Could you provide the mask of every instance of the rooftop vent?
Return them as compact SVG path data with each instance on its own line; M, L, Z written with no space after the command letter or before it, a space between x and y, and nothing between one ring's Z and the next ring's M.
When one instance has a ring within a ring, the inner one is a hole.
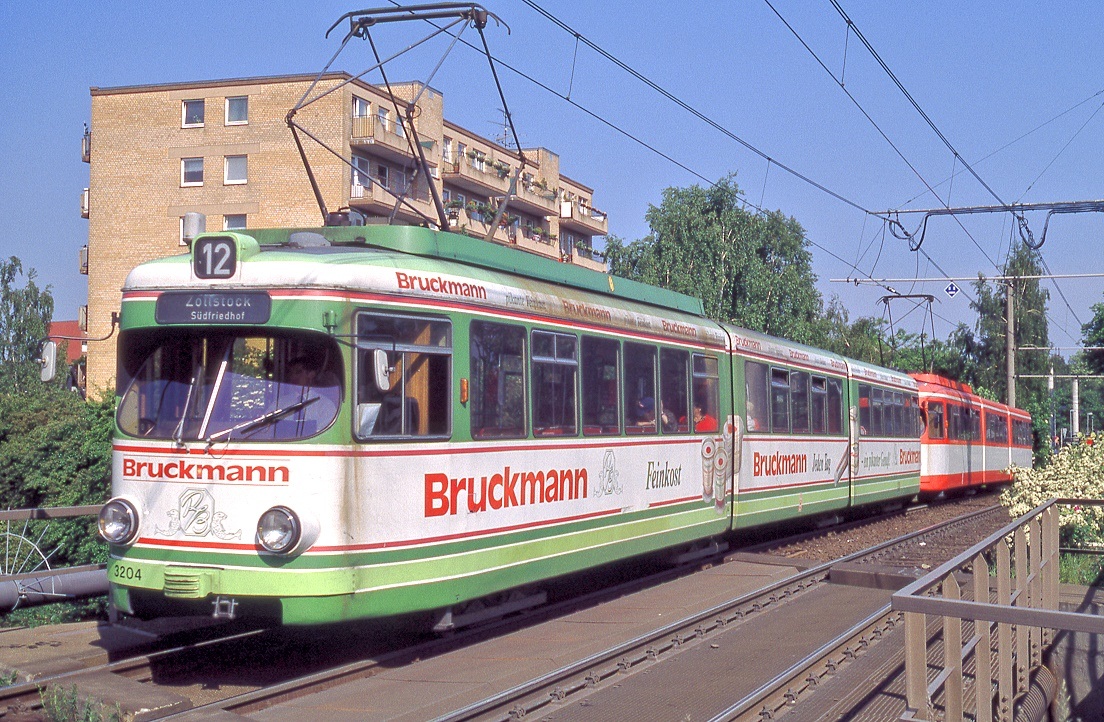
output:
M289 248L309 248L326 247L331 245L329 240L319 233L307 231L298 231L290 234L288 244Z

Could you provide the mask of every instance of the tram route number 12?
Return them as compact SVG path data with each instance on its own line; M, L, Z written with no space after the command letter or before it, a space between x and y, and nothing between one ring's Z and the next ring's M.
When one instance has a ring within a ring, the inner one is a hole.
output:
M230 278L236 273L237 248L233 239L226 237L211 237L199 239L195 243L193 249L193 269L196 277L204 279L221 279Z

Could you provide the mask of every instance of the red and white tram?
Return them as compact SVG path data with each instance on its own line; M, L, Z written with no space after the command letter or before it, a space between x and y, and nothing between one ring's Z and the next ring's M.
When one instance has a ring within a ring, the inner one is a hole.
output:
M1011 482L1010 466L1030 467L1032 463L1032 428L1030 415L1025 411L977 396L968 384L951 380L935 374L912 373L919 386L920 405L926 421L921 440L921 492L929 495L967 487Z

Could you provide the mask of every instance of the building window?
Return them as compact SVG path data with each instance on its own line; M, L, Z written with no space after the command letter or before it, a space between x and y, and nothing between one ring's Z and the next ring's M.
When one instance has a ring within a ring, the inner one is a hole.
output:
M353 117L359 118L368 117L370 116L370 103L365 99L360 97L354 96L352 100L352 111Z
M186 246L189 244L185 241L184 234L184 217L180 215L179 220L178 228L179 232L179 246Z
M361 188L370 186L370 163L367 157L360 156L353 156L352 162L353 166L353 186Z
M225 171L224 184L247 184L247 156L243 155L225 157Z
M389 115L389 111L383 107L378 107L377 110L378 120L381 130L390 130Z
M204 121L205 101L202 99L182 100L182 127L188 128L193 127L204 127Z
M444 135L442 145L442 162L452 162L453 158L452 154L453 146L453 139Z
M388 181L388 167L381 164L377 165L375 178L377 183L384 188L390 188Z
M226 97L226 125L244 125L248 123L248 96Z
M229 214L224 216L224 222L223 226L224 230L237 230L246 229L247 225L247 214Z
M203 158L181 158L181 186L203 186Z

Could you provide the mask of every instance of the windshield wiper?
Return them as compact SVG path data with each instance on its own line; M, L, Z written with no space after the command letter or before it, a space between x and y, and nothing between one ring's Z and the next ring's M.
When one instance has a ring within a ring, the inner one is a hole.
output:
M185 445L183 439L184 427L187 420L187 416L188 412L196 385L201 373L201 366L197 364L194 369L186 397L184 408L182 412L180 420L173 433L172 439L178 448L183 448Z
M299 410L320 399L322 396L314 396L299 401L290 405L264 414L253 419L242 422L224 430L210 434L204 440L208 448L218 439L224 436L229 437L236 431L248 431L261 428L276 421L285 416Z

